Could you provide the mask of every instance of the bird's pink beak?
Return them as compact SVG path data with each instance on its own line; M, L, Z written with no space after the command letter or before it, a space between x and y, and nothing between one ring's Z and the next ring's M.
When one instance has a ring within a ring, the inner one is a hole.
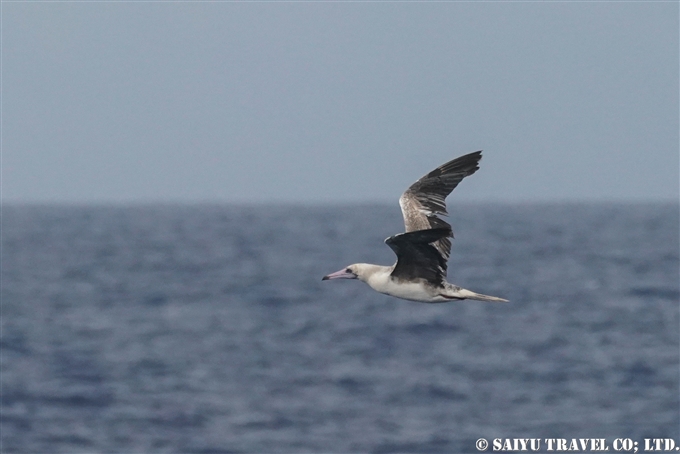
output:
M357 275L353 273L346 268L343 269L338 271L327 275L322 278L322 280L341 279L356 279Z

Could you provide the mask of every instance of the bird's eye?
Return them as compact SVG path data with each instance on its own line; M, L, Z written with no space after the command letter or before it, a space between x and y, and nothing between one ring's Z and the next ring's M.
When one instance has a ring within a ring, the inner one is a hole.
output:
M349 268L348 268L344 271L347 273L353 273L351 269Z

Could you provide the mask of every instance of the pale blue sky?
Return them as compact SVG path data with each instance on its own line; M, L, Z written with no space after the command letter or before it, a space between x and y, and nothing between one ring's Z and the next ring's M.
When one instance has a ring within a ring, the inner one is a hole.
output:
M677 2L603 3L573 2L530 3L248 2L96 2L4 3L2 7L2 193L4 202L78 203L127 202L395 202L404 189L427 171L456 156L483 148L481 170L458 187L454 196L459 201L677 200L679 189L678 98L679 14Z

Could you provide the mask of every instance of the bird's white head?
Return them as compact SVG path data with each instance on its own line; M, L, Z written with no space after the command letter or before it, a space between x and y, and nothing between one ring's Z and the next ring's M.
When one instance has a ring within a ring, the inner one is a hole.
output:
M322 280L341 279L357 279L359 276L359 264L353 264L333 273L331 273L323 277Z
M380 272L389 274L392 268L384 266L362 263L356 263L348 266L336 272L327 275L322 278L322 280L338 279L357 279L366 282L374 275L380 274Z

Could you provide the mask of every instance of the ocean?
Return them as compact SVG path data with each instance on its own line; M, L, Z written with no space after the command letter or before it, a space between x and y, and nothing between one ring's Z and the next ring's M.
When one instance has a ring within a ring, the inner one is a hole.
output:
M680 225L678 204L461 204L451 203L454 237L448 281L474 291L510 299L509 303L458 302L426 304L400 300L376 293L359 281L321 281L322 276L356 261L391 265L395 256L382 240L404 230L398 205L317 206L142 205L130 206L2 206L0 376L1 381L0 440L2 453L475 453L478 438L604 438L611 450L616 438L629 438L643 446L643 438L671 438L680 444Z

